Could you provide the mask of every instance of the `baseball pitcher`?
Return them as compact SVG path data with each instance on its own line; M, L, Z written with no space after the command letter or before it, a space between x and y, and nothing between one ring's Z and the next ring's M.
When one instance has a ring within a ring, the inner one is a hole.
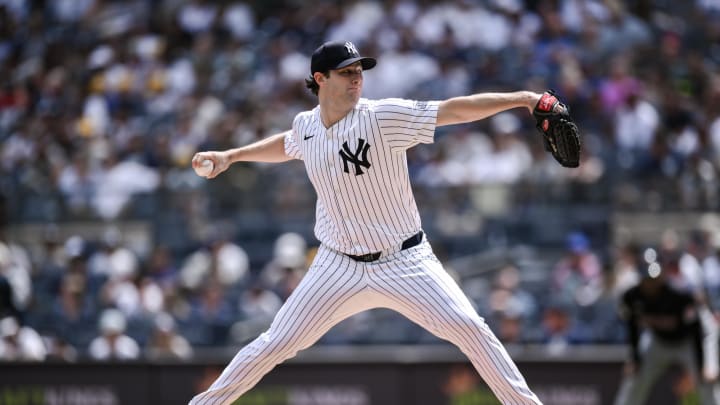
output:
M291 159L301 159L317 194L315 234L321 245L305 277L277 314L269 329L239 351L212 386L189 401L192 405L229 404L251 388L274 367L314 343L334 325L353 314L373 308L383 307L395 310L439 337L455 344L467 355L477 371L503 404L540 404L509 355L453 279L447 274L433 252L421 225L408 174L406 151L417 144L434 142L435 127L476 121L513 108L525 108L533 114L548 150L563 166L574 167L579 164L580 137L567 109L553 92L539 94L527 91L476 94L439 101L420 101L400 99L369 100L361 97L364 71L376 66L376 59L361 56L352 42L328 42L316 49L311 58L311 75L306 81L307 86L319 99L318 107L295 116L291 129L246 146L229 150L196 153L192 162L194 168L207 170L206 177L214 178L236 161L282 162Z

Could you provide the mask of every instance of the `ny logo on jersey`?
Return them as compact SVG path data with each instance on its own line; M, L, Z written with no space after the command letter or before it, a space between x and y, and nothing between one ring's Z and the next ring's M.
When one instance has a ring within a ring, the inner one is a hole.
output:
M355 174L356 176L364 174L362 167L370 168L371 164L367 159L367 155L370 145L365 140L360 138L358 141L358 145L354 153L350 149L347 143L347 141L343 143L343 149L338 152L343 160L344 168L344 173L349 173L349 162L355 165Z
M359 55L359 53L353 43L348 41L344 45L346 49L351 56L355 57Z

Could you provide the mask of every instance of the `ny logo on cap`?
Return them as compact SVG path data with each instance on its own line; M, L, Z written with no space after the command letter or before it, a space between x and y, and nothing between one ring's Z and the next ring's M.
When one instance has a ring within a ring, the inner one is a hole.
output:
M353 56L355 56L359 55L359 53L353 43L348 41L344 45L348 52L349 53Z

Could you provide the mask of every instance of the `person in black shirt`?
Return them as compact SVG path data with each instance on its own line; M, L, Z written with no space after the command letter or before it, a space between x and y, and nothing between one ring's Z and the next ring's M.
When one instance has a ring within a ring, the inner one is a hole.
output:
M625 367L625 376L615 400L615 405L644 405L652 387L669 367L676 364L684 366L691 376L698 390L699 397L702 405L712 405L719 404L720 392L715 383L699 375L707 376L706 369L711 361L703 358L703 324L700 319L703 309L702 305L691 292L675 289L668 282L661 266L657 261L652 260L641 269L641 279L639 284L629 289L623 294L621 302L621 315L627 324L631 355Z

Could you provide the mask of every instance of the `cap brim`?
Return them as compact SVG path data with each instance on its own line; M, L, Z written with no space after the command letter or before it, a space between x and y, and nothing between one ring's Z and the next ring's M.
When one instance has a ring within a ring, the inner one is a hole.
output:
M339 69L350 65L359 61L360 61L362 66L363 70L369 70L373 68L377 63L376 59L369 57L357 57L353 58L347 59L336 66L334 69Z

